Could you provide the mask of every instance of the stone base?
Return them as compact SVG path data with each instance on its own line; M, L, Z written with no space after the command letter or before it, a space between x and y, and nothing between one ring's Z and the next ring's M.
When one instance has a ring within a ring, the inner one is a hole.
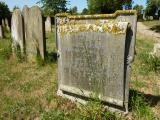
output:
M67 98L73 102L74 102L78 105L82 104L85 105L89 102L89 98L88 98L81 96L70 93L67 92L60 89L58 89L57 94L59 96L64 97L62 98ZM127 113L128 115L128 103L125 107L125 111L124 108L119 107L114 105L112 105L108 103L102 102L104 106L104 108L105 108L110 111L113 112L114 112L126 115Z

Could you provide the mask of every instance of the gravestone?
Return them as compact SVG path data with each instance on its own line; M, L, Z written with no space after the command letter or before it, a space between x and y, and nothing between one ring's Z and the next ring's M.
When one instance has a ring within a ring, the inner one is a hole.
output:
M0 25L0 38L4 38L3 29L2 25Z
M3 18L2 21L2 27L5 27L5 22Z
M143 20L147 20L146 17L146 13L144 9L143 11Z
M117 109L128 112L129 83L130 79L131 64L133 60L134 56L136 32L137 18L136 11L131 11L118 11L114 14L94 15L74 16L66 14L57 14L55 19L56 23L56 37L58 53L59 58L58 59L58 95L63 96L69 98L74 101L84 102L86 98L92 98L94 94L102 101L104 102L111 108Z
M52 18L48 16L46 19L45 24L45 28L46 32L51 32L52 30L51 19Z
M9 23L7 18L5 18L5 26L8 31L10 31Z
M149 20L153 20L154 19L153 16L149 16Z
M14 11L12 15L11 24L12 43L12 47L14 55L15 54L18 52L22 53L20 54L23 55L24 55L24 41L25 43L24 38L24 34L23 30L24 32L23 25L23 20L21 10L18 9L14 10Z
M26 49L26 53L28 61L35 62L37 56L40 56L43 60L45 57L45 41L44 36L45 38L44 26L42 18L42 13L39 7L37 6L31 7L33 8L28 8L26 5L23 9L24 24L25 32L25 37Z

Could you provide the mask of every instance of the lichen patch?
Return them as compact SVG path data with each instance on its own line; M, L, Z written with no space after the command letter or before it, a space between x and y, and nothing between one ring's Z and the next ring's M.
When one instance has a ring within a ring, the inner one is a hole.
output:
M128 25L128 22L120 22L112 23L114 22L109 22L107 23L103 24L105 23L89 24L72 24L68 23L63 25L59 25L57 28L57 32L63 34L71 33L86 32L96 32L107 33L105 32L115 34L121 34L125 33Z

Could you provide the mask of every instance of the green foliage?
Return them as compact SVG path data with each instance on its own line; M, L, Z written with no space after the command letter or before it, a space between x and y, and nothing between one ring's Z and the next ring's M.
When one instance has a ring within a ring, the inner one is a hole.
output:
M3 60L9 59L12 53L11 43L12 42L7 40L7 41L5 40L7 39L0 39L0 59Z
M89 9L85 8L83 9L81 14L83 15L88 14L88 10Z
M132 92L131 101L131 108L133 113L133 117L137 120L152 120L156 119L153 117L155 117L148 103L142 94L135 91Z
M42 116L42 120L120 120L121 118L116 116L116 114L114 113L112 113L108 111L104 108L100 102L101 101L88 101L90 102L86 105L82 105L73 112L71 113L56 109L51 110L49 111L43 112Z
M136 4L133 8L135 10L137 10L137 14L140 15L141 15L141 11L143 10L143 6L141 5Z
M155 16L155 14L160 6L160 0L147 0L146 14L147 15L151 16Z
M13 11L17 9L21 9L17 6L14 6L13 9Z
M7 4L5 4L5 2L0 1L0 20L6 18L8 18L10 15L10 11Z
M53 15L51 14L55 15L56 13L65 12L67 11L66 4L67 4L67 0L40 0L38 3L42 4L42 8L45 15Z
M141 67L142 74L143 72L145 74L153 71L154 72L160 72L160 58L157 57L149 54L147 53L140 53L142 54L138 54L140 55L138 56L141 61L142 66Z
M42 120L70 120L68 119L67 118L64 113L65 112L63 112L59 110L52 110L48 112L44 112L42 115Z
M75 7L69 9L69 13L73 14L77 14L78 8L77 10L77 6L73 6Z
M131 7L132 1L133 0L121 0L123 1L117 0L113 0L112 2L109 0L87 0L88 2L88 6L89 12L90 14L101 13L112 13L116 11L116 10L120 10L122 9L122 5L130 5Z
M101 103L100 100L91 100L87 105L83 106L82 106L79 108L79 112L81 117L80 118L84 120L114 120L121 119L119 118L114 114L116 113L112 113L108 111L107 111Z

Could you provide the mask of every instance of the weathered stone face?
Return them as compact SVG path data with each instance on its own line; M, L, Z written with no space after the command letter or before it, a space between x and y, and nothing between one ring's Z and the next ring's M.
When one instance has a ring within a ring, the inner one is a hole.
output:
M45 22L45 28L46 32L51 32L52 30L51 21L51 17L48 16Z
M82 16L60 15L56 15L56 30L57 46L59 55L58 62L58 69L59 87L58 94L63 96L74 97L74 99L80 99L81 96L89 98L95 93L99 99L105 102L121 107L121 110L128 111L129 82L130 76L130 65L132 60L133 62L134 54L136 27L137 17L135 11L129 11L125 12L123 11L119 11L114 14L108 15L92 15ZM75 98L74 93L77 97L79 98ZM72 94L66 94L70 92Z
M16 53L18 51L20 51L23 56L24 52L24 40L23 25L23 20L21 12L18 8L17 10L14 11L12 15L11 26L12 30L11 28L12 40L12 44L13 52Z
M4 38L3 32L3 28L1 24L0 26L0 38Z
M7 18L5 18L5 26L8 31L10 31L9 23Z
M31 8L28 8L26 5L23 10L24 21L25 35L26 51L28 61L35 61L37 56L39 55L43 60L45 56L45 45L44 32L44 28L43 24L42 15L41 11L39 7L35 6Z
M2 27L5 27L5 21L6 20L2 19Z

